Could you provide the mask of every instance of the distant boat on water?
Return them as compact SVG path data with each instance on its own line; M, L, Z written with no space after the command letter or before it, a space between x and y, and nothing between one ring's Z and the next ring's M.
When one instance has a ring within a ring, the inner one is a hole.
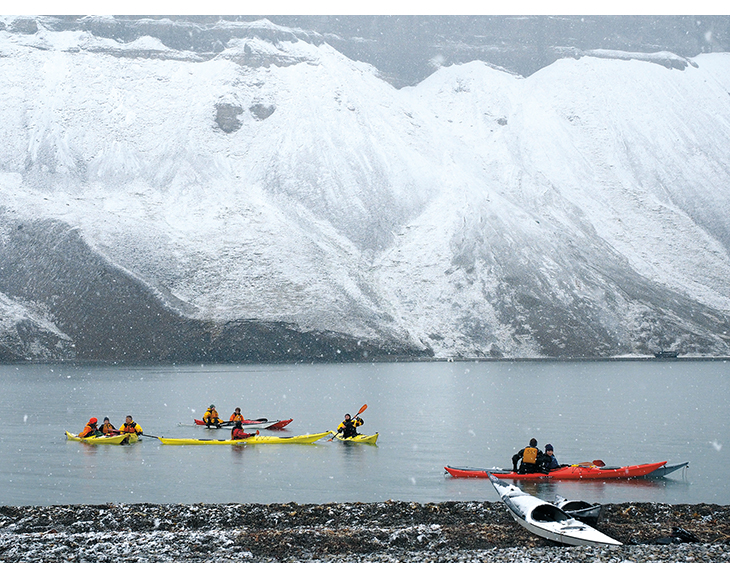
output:
M677 358L678 356L678 352L672 351L663 351L663 350L654 353L655 358L663 359L670 358Z

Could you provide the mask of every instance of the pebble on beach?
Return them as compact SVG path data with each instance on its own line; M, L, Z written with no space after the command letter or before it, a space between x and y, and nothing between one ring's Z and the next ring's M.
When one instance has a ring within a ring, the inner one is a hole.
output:
M675 505L648 503L606 504L597 528L625 545L608 547L560 546L534 535L515 523L502 502L464 502L422 503L388 501L379 503L281 504L125 504L46 506L0 506L0 562L101 562L112 563L137 562L552 562L730 562L730 507L709 504Z

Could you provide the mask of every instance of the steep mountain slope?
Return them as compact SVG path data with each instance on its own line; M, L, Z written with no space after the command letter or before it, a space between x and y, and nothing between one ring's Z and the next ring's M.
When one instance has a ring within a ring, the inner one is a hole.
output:
M730 220L724 207L728 182L730 55L702 55L682 68L607 56L561 60L525 79L477 62L442 69L416 87L395 90L369 65L351 61L327 45L287 39L234 38L213 58L171 49L149 36L125 43L79 31L54 32L42 29L30 35L0 30L0 324L9 357L78 357L140 359L335 359L341 354L471 356L599 356L644 353L671 347L686 353L728 355ZM86 299L102 284L102 298ZM109 284L127 287L122 298ZM34 328L18 336L21 322ZM45 346L49 332L59 346ZM656 62L684 60L663 55Z
M434 110L474 153L459 166L479 173L434 212L451 216L451 226L429 217L410 227L401 244L381 260L383 283L392 286L392 301L405 303L406 324L417 327L420 319L429 319L422 338L439 352L438 340L461 336L458 348L482 355L490 350L584 354L611 354L672 346L674 339L704 342L699 336L717 327L713 310L727 312L730 307L727 219L722 208L729 180L722 143L728 143L726 55L708 55L682 73L650 63L585 59L561 61L527 79L510 78L479 63L442 70L411 91L422 101L433 103ZM423 291L416 300L407 279L413 277L413 261L402 257L439 238L443 251L416 262ZM727 340L722 328L711 349L722 352ZM704 312L698 320L688 313L696 308ZM440 329L434 332L434 316Z

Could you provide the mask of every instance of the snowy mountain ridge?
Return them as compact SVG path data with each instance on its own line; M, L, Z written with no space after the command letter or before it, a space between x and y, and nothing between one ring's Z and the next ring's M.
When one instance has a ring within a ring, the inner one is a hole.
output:
M143 37L127 43L76 31L23 33L0 29L0 247L0 343L11 358L84 357L81 334L106 327L111 345L93 356L114 357L122 337L109 328L134 310L134 334L149 332L144 355L127 347L122 358L160 358L158 332L183 325L190 336L203 329L216 344L233 324L284 324L287 332L316 333L321 341L347 339L355 357L360 343L373 351L457 357L634 356L668 348L696 355L727 355L730 305L730 219L726 210L730 141L730 54L704 54L690 60L661 53L640 58L614 52L563 59L525 79L479 62L443 68L413 88L394 89L371 65L350 60L324 42L309 43L273 25L277 38L234 38L215 56L172 50L155 38ZM93 307L87 295L122 278L130 288L118 305L103 296ZM190 355L182 339L164 343L165 359ZM245 349L257 341L247 333L232 340ZM56 327L58 344L49 344L48 327ZM171 324L158 327L147 311Z

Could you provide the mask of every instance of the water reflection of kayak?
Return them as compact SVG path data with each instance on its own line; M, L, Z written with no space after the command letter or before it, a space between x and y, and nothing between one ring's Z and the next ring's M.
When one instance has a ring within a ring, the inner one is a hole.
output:
M656 463L616 467L600 467L593 465L572 465L552 470L548 473L541 473L519 474L509 470L497 468L484 469L465 467L457 467L445 466L446 471L452 476L458 478L472 477L481 478L486 478L491 474L499 479L530 480L536 481L545 480L582 480L605 479L623 479L653 477L661 477L688 466L688 461L680 464L668 465L666 461Z

